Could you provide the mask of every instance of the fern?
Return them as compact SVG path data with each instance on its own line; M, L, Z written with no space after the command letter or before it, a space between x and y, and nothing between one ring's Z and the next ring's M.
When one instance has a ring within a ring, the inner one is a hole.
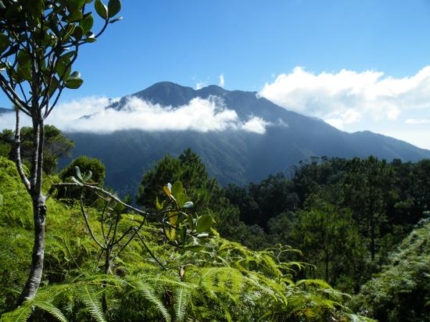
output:
M169 322L171 321L171 317L166 308L162 302L156 295L153 288L150 284L146 283L145 283L141 280L137 280L139 281L135 281L130 285L133 287L132 291L127 294L133 294L131 293L137 292L141 293L146 300L155 305L158 310L163 316L166 321Z
M94 289L94 288L87 285L84 285L81 289L81 298L83 302L84 303L94 319L99 322L105 322L107 321L103 312L100 301L99 300L96 295L97 294Z
M25 302L24 304L13 311L11 312L6 313L2 315L0 321L3 322L26 322L28 318L29 318L33 311L33 306L32 308L31 302Z
M39 301L35 301L33 304L34 306L39 308L47 312L53 316L58 320L63 322L67 322L67 320L66 318L60 310L51 303L49 302Z
M183 321L185 317L186 311L186 309L190 295L190 291L184 287L179 287L175 292L174 300L174 304L175 314L177 318L178 321Z

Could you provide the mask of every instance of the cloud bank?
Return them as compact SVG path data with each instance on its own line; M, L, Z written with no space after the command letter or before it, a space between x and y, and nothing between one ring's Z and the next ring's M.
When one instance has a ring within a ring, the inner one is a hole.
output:
M240 120L236 112L225 107L222 101L216 98L205 99L195 98L186 105L175 108L155 105L131 96L124 107L120 110L105 107L113 102L106 98L91 97L59 105L54 109L48 120L48 124L53 124L61 130L71 132L84 132L109 133L114 131L135 129L149 131L182 131L189 130L201 132L232 130L241 130L260 134L264 134L269 123L258 117L251 116L246 120ZM14 112L6 115L0 116L0 128L14 128ZM23 126L30 126L29 119L22 116Z
M383 72L371 71L358 72L347 70L342 70L337 73L327 73L313 74L298 66L289 74L281 74L271 83L266 83L259 94L281 106L299 113L320 118L332 125L342 129L351 124L366 120L378 121L385 120L395 121L412 110L422 110L430 108L430 66L427 66L411 77L400 78L384 77Z

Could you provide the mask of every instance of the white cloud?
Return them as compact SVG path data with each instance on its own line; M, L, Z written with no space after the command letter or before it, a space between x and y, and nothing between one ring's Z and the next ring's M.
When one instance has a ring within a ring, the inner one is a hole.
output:
M430 130L427 125L430 124L430 66L426 66L410 77L397 78L386 76L381 72L371 70L360 72L348 70L342 70L334 73L324 72L317 74L309 72L298 66L290 74L282 74L276 77L273 82L265 84L259 95L266 98L287 109L306 115L322 119L333 126L348 132L368 130L387 135L409 142L420 147L430 149Z
M201 132L232 130L240 130L263 134L268 123L261 118L253 117L246 121L240 120L236 112L225 107L221 99L214 97L207 99L195 98L186 105L174 108L151 104L135 97L130 97L125 105L121 110L109 109L104 108L112 102L106 98L91 97L62 104L55 108L48 119L48 123L54 125L64 131L75 131L105 133L121 130L136 129L148 131L191 130ZM0 116L0 128L13 128L15 120L14 113L10 115ZM23 117L24 121L22 125L27 126L31 125L28 119Z
M400 78L384 77L383 72L369 71L359 72L343 70L337 73L325 73L316 74L305 71L302 67L297 67L289 74L281 74L271 83L266 84L259 94L283 107L306 115L318 117L339 128L343 128L347 125L367 120L378 121L387 120L396 121L407 111L415 109L421 110L430 108L430 66L427 66L411 77Z
M252 132L259 134L264 134L266 131L266 126L270 125L270 124L262 119L262 118L253 116L255 117L252 117L246 122L241 126L241 128L247 131Z
M219 85L220 87L224 87L225 85L225 79L224 74L221 74L219 77Z
M430 124L430 119L406 119L405 122L405 124L415 125Z

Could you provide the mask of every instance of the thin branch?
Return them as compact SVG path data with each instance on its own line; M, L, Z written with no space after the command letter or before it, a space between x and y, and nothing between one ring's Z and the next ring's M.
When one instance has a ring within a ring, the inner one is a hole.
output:
M92 238L96 243L102 250L106 250L106 246L101 244L98 240L94 234L94 233L90 226L88 218L88 214L86 213L84 205L82 195L80 199L80 204L81 212L83 215L87 229L88 229L90 234Z
M148 251L151 256L164 270L168 270L166 266L161 263L155 256L150 249L146 244L142 236L137 231L137 235L141 241L146 250Z
M88 189L96 191L107 197L108 197L114 200L128 209L131 210L144 217L151 216L152 214L134 207L126 203L119 198L113 194L101 188L90 184L84 183L81 185L72 182L69 182L65 183L59 183L53 184L49 190L46 198L49 199L55 189L59 187L80 187L78 186L84 187Z
M4 76L0 73L0 86L3 90L3 91L10 101L15 103L16 107L18 108L24 113L29 116L31 116L31 114L28 108L29 107L24 107L25 105L29 105L24 102L23 102L19 96L11 86Z

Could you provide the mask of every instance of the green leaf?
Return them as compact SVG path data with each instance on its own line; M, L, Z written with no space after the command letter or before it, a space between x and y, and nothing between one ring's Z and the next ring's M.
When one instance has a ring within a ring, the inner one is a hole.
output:
M86 34L91 31L92 28L94 23L94 19L92 15L88 15L80 22L79 26L83 29L83 34Z
M83 179L81 171L79 167L77 166L75 166L75 170L76 176L79 180L80 181L84 180Z
M171 191L172 195L176 198L178 198L180 194L184 194L184 189L182 183L180 181L176 181L172 186Z
M202 216L197 219L196 230L199 233L208 232L214 223L214 221L211 215L207 214Z
M121 1L119 0L109 0L108 5L108 15L110 19L120 12L121 8Z
M184 250L186 250L194 252L198 252L204 249L204 246L199 245L195 245L193 246L189 246L184 248Z
M66 88L72 89L76 89L80 87L83 83L83 79L81 77L80 79L80 74L77 72L73 72L68 79L64 82Z
M81 10L76 10L72 12L71 12L67 19L69 20L67 21L71 23L74 22L81 21L83 18L83 14Z
M84 29L80 26L76 26L73 33L73 37L77 40L81 40L84 34Z
M108 8L103 3L101 0L96 0L95 3L95 9L98 15L102 18L106 20L108 19Z
M0 54L2 53L9 47L10 43L9 38L5 35L0 33Z
M158 196L156 196L156 208L159 212L160 211L163 209L164 205L164 200L161 204L159 201Z

